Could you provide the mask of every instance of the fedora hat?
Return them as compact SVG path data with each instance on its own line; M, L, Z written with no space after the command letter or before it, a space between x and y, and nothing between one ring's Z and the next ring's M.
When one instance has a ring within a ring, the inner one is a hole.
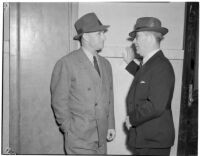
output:
M134 27L134 30L133 31L129 33L129 36L133 39L135 38L136 34L136 32L147 31L152 31L161 33L162 35L166 35L164 34L168 33L168 29L163 27L162 28L161 21L159 19L152 17L142 17L138 19L137 19L136 23Z
M106 31L109 26L110 25L102 25L102 24L98 18L95 13L89 13L79 18L75 23L75 25L74 25L77 32L77 34L78 35L74 36L74 40L79 40L80 38L83 34L83 33L87 33L101 31Z

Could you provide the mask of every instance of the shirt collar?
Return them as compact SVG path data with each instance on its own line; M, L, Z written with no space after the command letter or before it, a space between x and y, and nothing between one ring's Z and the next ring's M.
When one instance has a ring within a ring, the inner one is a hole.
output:
M142 65L144 65L153 55L157 53L160 49L155 49L157 50L154 50L149 53L148 54L148 55L143 58L143 62Z
M83 51L91 62L93 65L93 56L95 56L97 59L98 61L98 59L97 55L94 55L89 51L85 48L83 47L82 46Z

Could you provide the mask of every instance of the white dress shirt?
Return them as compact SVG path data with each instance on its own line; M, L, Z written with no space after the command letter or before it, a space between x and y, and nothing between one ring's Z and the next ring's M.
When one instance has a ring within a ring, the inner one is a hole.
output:
M148 55L143 58L143 62L142 65L144 65L151 57L157 53L160 49L156 49L156 50L151 51L153 52L148 53Z
M94 67L94 63L93 56L95 56L98 62L98 57L94 55L89 51L83 47L82 48L83 50L86 55L90 61L93 65Z

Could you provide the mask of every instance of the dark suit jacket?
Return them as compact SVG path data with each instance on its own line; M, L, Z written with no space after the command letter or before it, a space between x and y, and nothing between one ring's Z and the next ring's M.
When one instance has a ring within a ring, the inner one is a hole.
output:
M67 55L63 57L57 62L55 66L52 74L51 85L51 97L52 107L55 114L56 120L60 126L61 129L65 134L67 146L72 147L77 147L83 149L94 149L95 144L93 143L98 142L100 146L106 143L107 129L115 129L114 113L113 94L113 90L112 71L110 63L104 58L98 55L99 65L101 76L100 78L98 74L94 67L85 54L81 48L78 50L74 51Z
M129 132L129 137L128 144L133 147L142 148L146 147L151 148L165 148L173 146L175 136L173 118L172 119L171 103L173 95L175 79L173 68L168 59L163 55L162 51L159 51L153 56L139 69L139 66L132 61L126 68L131 74L135 76L127 97L127 109L130 120L130 122L133 126Z

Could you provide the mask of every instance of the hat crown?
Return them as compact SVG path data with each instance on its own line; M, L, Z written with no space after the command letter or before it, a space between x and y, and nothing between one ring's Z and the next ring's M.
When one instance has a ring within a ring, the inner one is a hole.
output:
M131 36L130 40L134 40L135 36L136 38L136 34L137 32L146 31L151 31L161 33L163 35L167 34L168 33L168 29L164 27L161 26L161 21L158 19L154 17L140 17L142 18L138 18L135 25L134 24L134 29L133 31L129 33L130 38Z
M98 18L97 17L95 13L89 13L83 16L75 23L75 27L78 34L85 32L89 32L93 29L92 28L102 25L102 24Z
M110 25L102 25L101 21L98 18L95 13L89 13L81 17L76 21L74 26L75 26L77 33L76 37L75 35L74 38L75 40L79 40L80 38L83 34L83 33L87 33L101 31L106 31L109 26Z
M151 28L155 27L156 28L160 28L161 26L161 21L159 19L152 17L141 17L143 18L139 18L136 22L134 29L136 30L142 28Z

